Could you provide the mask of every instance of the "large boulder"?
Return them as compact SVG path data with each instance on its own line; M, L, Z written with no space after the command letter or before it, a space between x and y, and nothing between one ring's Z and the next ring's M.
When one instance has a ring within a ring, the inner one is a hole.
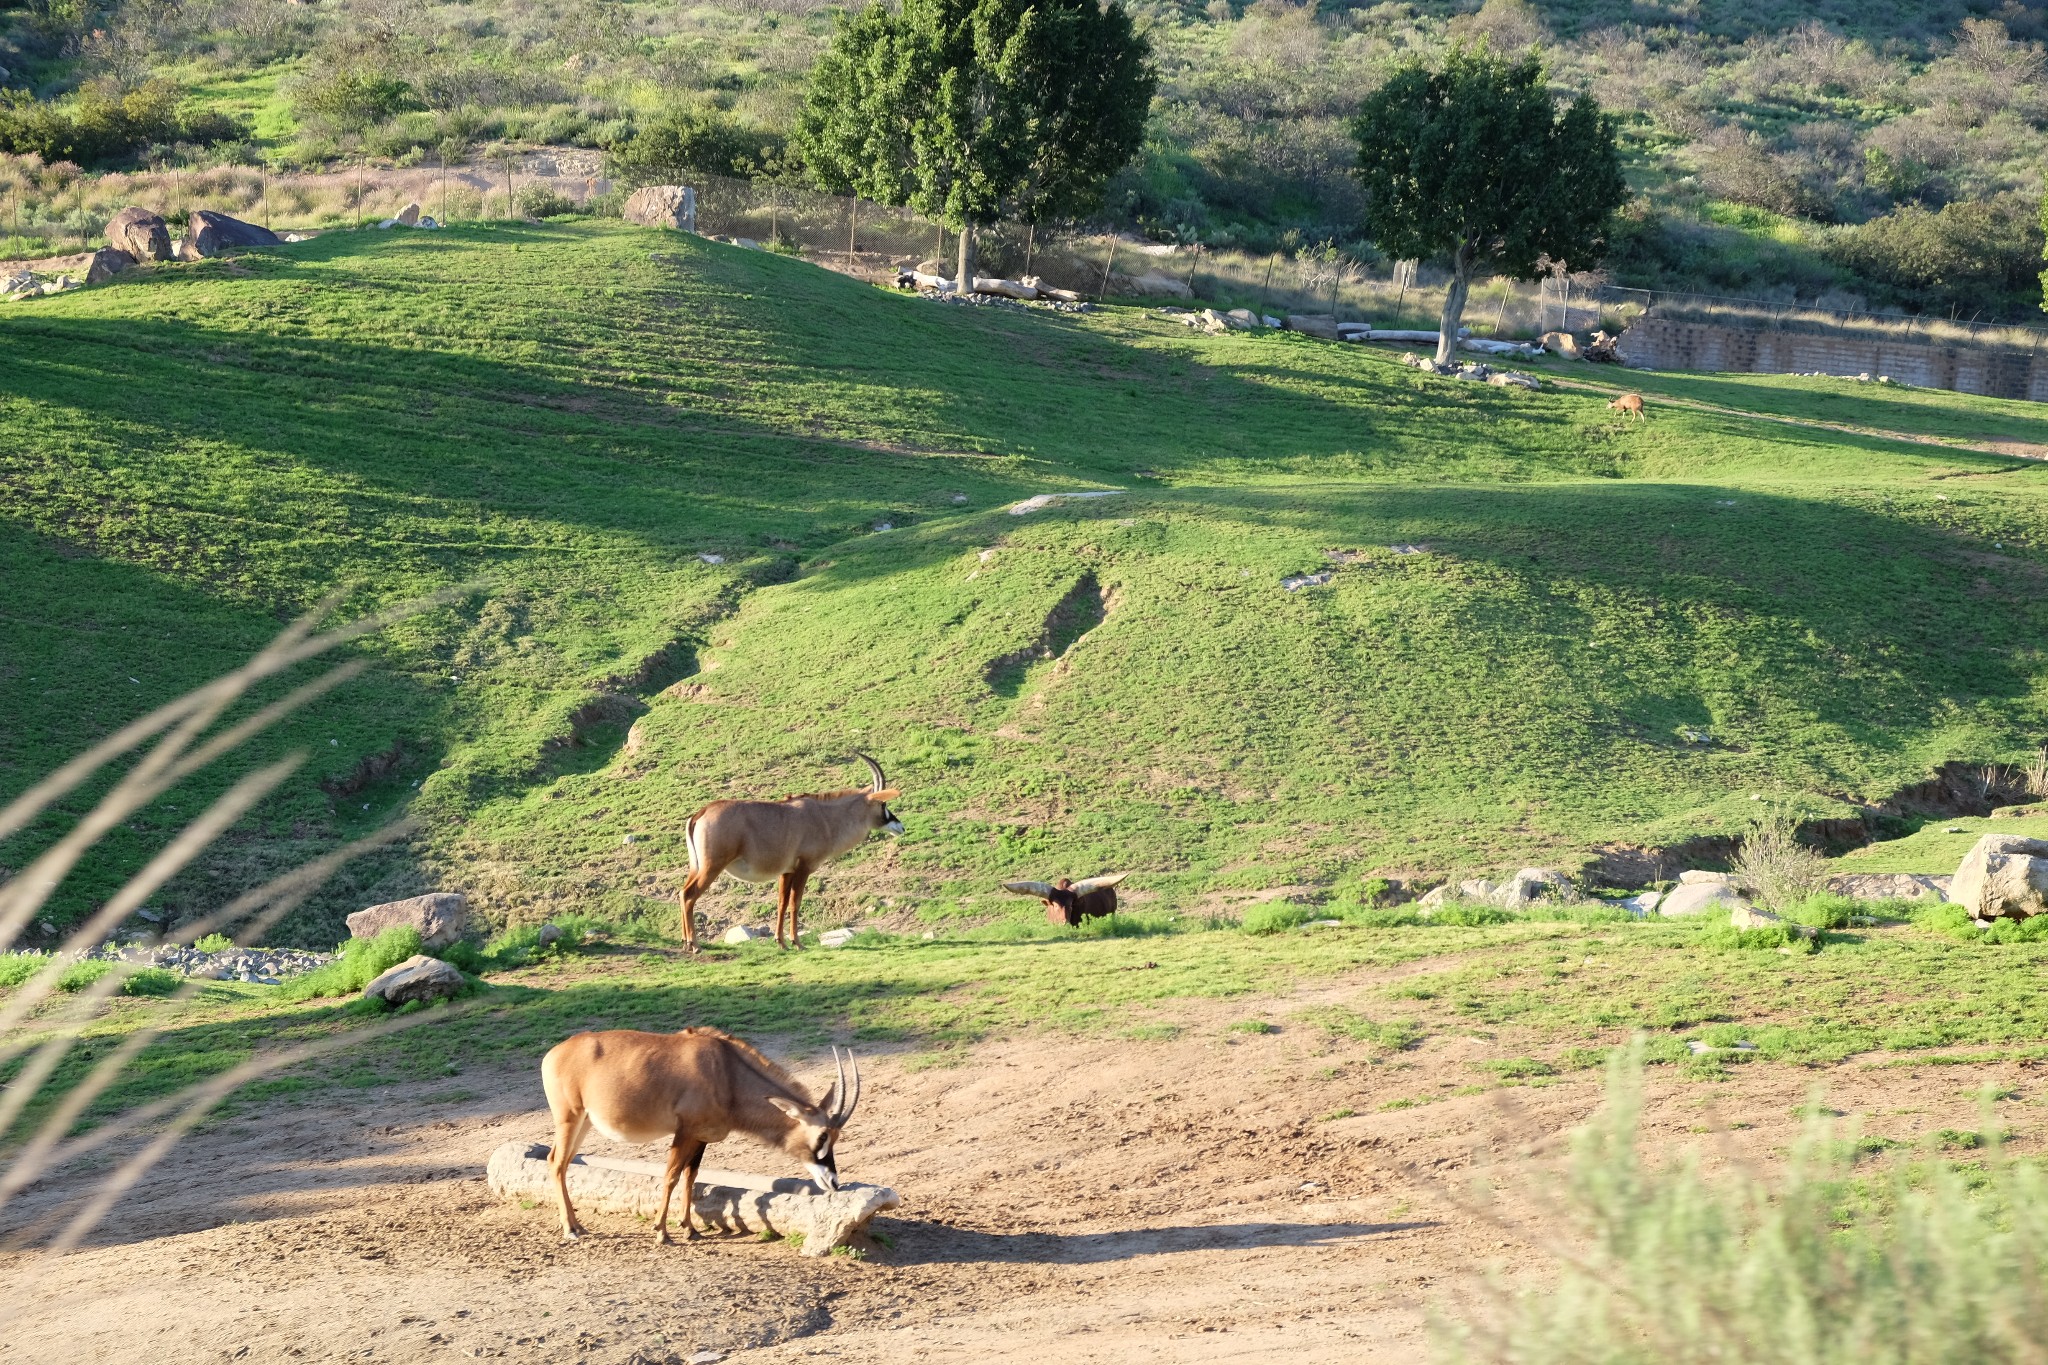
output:
M1334 314L1290 314L1284 321L1284 329L1328 340L1338 340L1340 336Z
M1701 914L1715 910L1731 911L1748 907L1748 903L1735 886L1723 881L1685 881L1667 893L1656 903L1657 914L1667 917L1681 917Z
M1524 868L1519 871L1503 886L1491 898L1505 909L1520 909L1543 902L1568 903L1577 901L1580 897L1570 878L1559 870L1542 868Z
M106 234L109 247L124 253L135 261L166 261L172 259L172 246L167 224L161 216L138 206L130 206L123 209L109 222Z
M1948 900L1962 906L1973 918L1982 921L2004 918L2022 919L2048 911L2048 841L2003 834L1986 834L1976 843L1957 868L1948 892Z
M1576 360L1583 358L1576 338L1570 333L1552 331L1544 333L1539 339L1539 343L1544 349L1568 359Z
M371 981L364 989L364 996L395 1006L417 1001L426 1002L453 997L462 991L466 980L458 969L447 963L420 953L389 969Z
M180 258L190 261L214 257L229 249L248 247L282 245L282 239L266 228L239 220L225 214L206 210L195 210L190 215L185 236L179 248Z
M104 282L115 274L133 267L137 261L130 253L110 247L103 247L92 253L86 264L85 282L90 285Z
M1906 873L1862 873L1837 875L1827 879L1823 887L1830 893L1864 901L1929 899L1939 901L1946 897L1953 880L1950 876Z
M656 185L637 188L628 198L622 210L622 216L626 222L638 225L688 231L695 231L694 194L689 187L670 185Z
M353 938L371 939L394 927L406 926L418 930L424 947L433 948L446 946L459 940L467 928L468 918L466 897L460 893L432 893L370 907L349 915L345 921Z

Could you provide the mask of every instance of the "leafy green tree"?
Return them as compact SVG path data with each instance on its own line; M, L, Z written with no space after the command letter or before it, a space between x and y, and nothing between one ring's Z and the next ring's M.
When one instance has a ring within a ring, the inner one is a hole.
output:
M1356 172L1366 199L1362 232L1382 252L1392 257L1447 259L1453 275L1442 310L1437 362L1450 360L1473 275L1482 266L1523 279L1534 278L1544 257L1580 270L1595 265L1605 251L1612 215L1628 201L1611 119L1583 94L1560 111L1547 88L1536 55L1505 61L1483 47L1454 49L1437 71L1416 63L1402 68L1366 100L1353 125L1359 151Z
M959 230L959 288L972 289L975 230L1010 214L1034 221L1085 211L1098 202L1105 181L1137 152L1157 80L1148 49L1119 0L906 0L897 15L876 3L843 24L815 71L795 137L798 152L822 187L913 208Z
M694 173L746 178L755 174L776 155L775 139L752 131L714 111L684 108L672 110L606 150L610 176L629 186L675 183Z

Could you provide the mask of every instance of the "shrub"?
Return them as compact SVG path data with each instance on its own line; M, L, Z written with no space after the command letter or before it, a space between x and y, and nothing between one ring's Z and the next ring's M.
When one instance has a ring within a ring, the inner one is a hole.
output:
M0 91L0 152L38 156L47 162L67 161L88 165L132 157L150 147L177 142L204 144L229 142L246 136L246 129L229 117L209 113L180 116L181 92L174 83L160 79L126 90L105 81L87 83L67 104L38 100L24 91Z
M397 926L385 931L372 940L350 939L339 946L339 958L327 965L287 983L279 994L283 1000L300 1000L358 993L376 976L423 951L421 937L417 930L409 926Z
M2036 210L2017 194L2002 194L1976 201L1951 203L1937 211L1911 204L1857 226L1831 231L1822 248L1827 258L1889 287L1897 299L1909 305L1927 309L1954 307L1968 313L2009 314L2038 305L2044 236Z
M536 219L543 219L576 213L578 208L575 202L546 185L531 183L517 190L516 199L520 211L528 217Z
M185 979L181 974L164 968L148 967L133 972L122 982L122 993L136 997L167 996L176 992Z
M2048 1177L2037 1167L1992 1159L1980 1174L1941 1160L1897 1164L1878 1189L1851 1184L1857 1152L1816 1118L1782 1176L1768 1181L1738 1163L1710 1181L1692 1159L1644 1164L1638 1140L1642 1047L1610 1064L1607 1106L1577 1137L1561 1193L1564 1226L1544 1229L1532 1242L1572 1246L1556 1281L1522 1294L1500 1284L1433 1323L1441 1357L1449 1361L1556 1365L1594 1360L1612 1365L1696 1365L1736 1359L1754 1365L1846 1365L1867 1360L1906 1365L1952 1361L2013 1362L2034 1359L2048 1332L2048 1299L2039 1292L2038 1269L2048 1257Z
M205 953L217 953L231 950L235 945L232 939L225 935L216 932L208 934L197 941L193 946L197 951Z
M1243 932L1250 935L1266 935L1298 927L1318 916L1311 908L1282 901L1272 901L1254 905L1245 912L1240 923Z
M1732 866L1737 879L1748 887L1765 906L1778 909L1802 903L1819 890L1828 870L1824 856L1797 841L1795 816L1783 808L1772 808L1755 817Z
M19 985L43 969L48 961L47 955L33 952L11 952L0 955L0 989L10 988Z
M1803 902L1781 908L1781 913L1790 921L1819 929L1836 930L1848 928L1853 918L1860 913L1858 903L1852 898L1825 892L1809 895Z
M85 989L114 969L114 963L101 959L83 959L72 963L63 970L57 980L57 989L67 992L75 992Z
M778 157L777 140L743 127L720 112L680 108L606 148L608 175L628 186L673 183L699 173L750 179Z
M345 67L318 72L299 81L291 93L292 112L301 120L341 132L359 133L400 113L420 108L412 88L405 82L383 74Z

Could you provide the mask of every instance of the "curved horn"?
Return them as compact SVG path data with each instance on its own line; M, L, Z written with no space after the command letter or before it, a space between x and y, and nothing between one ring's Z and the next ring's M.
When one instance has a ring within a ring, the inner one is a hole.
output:
M873 782L870 791L879 792L885 789L886 785L883 769L875 759L864 753L856 752L854 756L866 764L872 774Z
M828 1120L828 1126L837 1127L844 1123L844 1114L848 1107L848 1096L846 1067L839 1048L836 1044L833 1049L837 1075L832 1097L833 1103L831 1116Z
M1013 881L1002 883L1004 889L1016 894L1033 896L1041 898L1049 897L1055 888L1050 883L1039 881Z
M1116 886L1127 877L1129 873L1119 873L1087 879L1076 884L1071 889L1078 894L1084 894L1099 889Z
M847 1060L852 1064L852 1089L851 1096L835 1126L843 1126L851 1120L860 1100L861 1094L861 1080L857 1060L849 1048L846 1053Z

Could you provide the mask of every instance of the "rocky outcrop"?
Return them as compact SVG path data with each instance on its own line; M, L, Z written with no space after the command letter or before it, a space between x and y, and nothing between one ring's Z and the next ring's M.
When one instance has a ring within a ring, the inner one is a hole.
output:
M179 259L191 261L215 257L228 249L283 245L282 240L268 229L215 211L195 210L189 216L186 234L179 247Z
M106 232L108 247L124 253L134 261L168 261L173 255L171 240L166 222L160 215L137 206L123 208L109 223Z
M1825 881L1824 889L1834 894L1865 901L1930 899L1937 900L1945 899L1953 879L1949 876L1940 875L1897 873L1836 874Z
M1503 886L1496 891L1492 898L1495 903L1507 909L1522 909L1541 903L1573 903L1580 899L1572 880L1560 870L1543 868L1525 868L1520 870Z
M630 224L686 231L696 231L694 194L691 188L672 185L655 185L638 188L628 198L622 210L622 218Z
M1959 865L1950 885L1948 898L1981 922L2002 918L2024 919L2048 910L2048 841L2003 834L1984 834Z
M1657 914L1667 917L1680 917L1697 915L1717 910L1731 911L1748 908L1748 902L1731 882L1726 880L1683 881L1660 899L1656 905Z
M364 989L364 996L382 1001L391 1006L451 998L463 991L465 979L460 971L447 963L420 953L408 959L374 978Z
M423 946L430 948L443 947L458 941L467 929L468 913L466 897L459 893L428 893L428 894L369 907L349 915L345 921L353 938L371 939L394 927L412 927L419 933Z

